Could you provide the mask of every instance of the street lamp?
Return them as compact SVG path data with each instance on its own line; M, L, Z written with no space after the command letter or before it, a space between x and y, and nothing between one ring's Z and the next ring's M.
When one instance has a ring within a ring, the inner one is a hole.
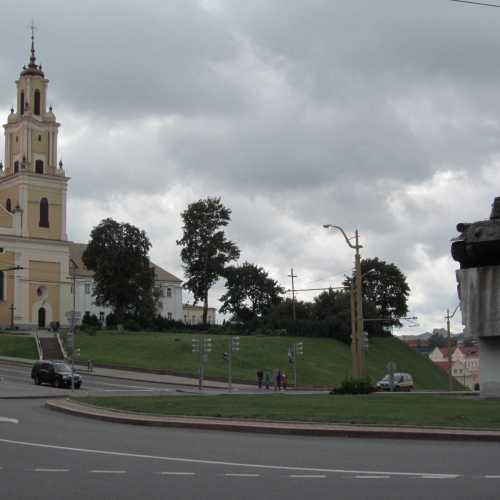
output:
M353 373L354 377L359 378L363 377L365 373L364 364L363 335L363 321L362 298L362 283L361 262L359 249L363 247L359 244L359 237L357 228L353 238L349 238L343 229L339 226L328 224L322 225L326 229L337 230L341 232L348 246L355 250L355 279L354 290L351 284L351 323L352 339L351 346L353 369ZM350 241L354 239L354 244Z

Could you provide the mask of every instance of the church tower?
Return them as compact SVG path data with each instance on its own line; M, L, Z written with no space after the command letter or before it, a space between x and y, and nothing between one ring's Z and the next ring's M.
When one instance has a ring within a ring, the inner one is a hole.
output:
M66 322L64 316L70 291L68 280L68 267L69 251L66 228L66 196L68 179L58 159L57 141L59 125L47 99L48 83L41 64L37 64L33 28L31 39L31 53L28 65L24 66L16 83L17 89L16 108L12 108L5 126L5 145L4 166L0 161L0 326L14 322L18 326L45 327L52 321Z

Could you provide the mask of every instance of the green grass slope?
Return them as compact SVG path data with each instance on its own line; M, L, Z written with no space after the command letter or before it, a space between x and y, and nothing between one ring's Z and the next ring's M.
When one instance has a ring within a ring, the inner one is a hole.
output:
M8 335L1 334L0 337L0 356L15 357L29 359L38 359L38 355L35 343L34 338L30 336Z
M279 368L289 373L289 383L293 383L293 370L287 359L288 346L294 342L302 341L304 346L304 356L298 359L298 384L305 385L332 386L338 384L351 373L351 358L350 347L333 339L318 338L245 336L240 339L241 350L233 355L233 380L255 382L257 369L272 369ZM198 358L191 351L193 334L183 333L171 334L98 332L97 336L89 336L81 333L77 335L76 345L81 351L81 360L91 359L96 363L119 365L145 369L159 369L183 375L197 376ZM374 382L384 375L384 368L388 361L395 361L399 371L412 373L417 389L447 389L447 376L426 357L414 351L396 338L372 338L370 342L370 347L366 357L368 374ZM205 368L205 377L222 379L226 378L226 366L223 360L223 353L228 350L228 337L220 335L212 335L212 350Z

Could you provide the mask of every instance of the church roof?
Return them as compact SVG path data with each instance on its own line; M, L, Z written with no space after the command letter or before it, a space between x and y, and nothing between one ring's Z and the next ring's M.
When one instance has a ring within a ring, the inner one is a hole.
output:
M94 273L85 266L82 259L83 252L85 251L87 244L69 242L70 257L78 267L77 268L76 277L86 277L93 278ZM152 262L151 263L155 271L155 277L157 281L181 282L183 281L161 267Z

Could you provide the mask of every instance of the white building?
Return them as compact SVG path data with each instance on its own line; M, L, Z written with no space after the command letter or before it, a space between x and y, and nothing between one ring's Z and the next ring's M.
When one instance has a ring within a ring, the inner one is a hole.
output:
M95 314L102 324L106 317L113 310L108 307L97 306L94 301L93 292L94 283L93 276L93 272L87 269L82 260L82 255L86 247L85 244L70 243L70 257L77 266L75 274L76 278L76 310L81 312L82 316L87 312L92 315ZM161 289L163 294L160 300L161 305L158 314L165 318L178 321L184 321L184 317L182 301L182 281L164 269L152 263L155 271L155 285Z

